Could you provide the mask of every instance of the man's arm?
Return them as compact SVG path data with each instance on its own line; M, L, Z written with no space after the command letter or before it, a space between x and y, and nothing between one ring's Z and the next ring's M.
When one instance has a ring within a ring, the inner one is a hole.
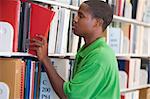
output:
M51 63L49 57L47 55L47 47L48 49L47 45L47 41L43 36L39 36L38 34L38 36L41 40L32 39L31 42L31 44L30 45L32 50L36 50L37 52L38 59L43 63L49 79L53 88L57 94L61 99L67 99L67 97L64 92L63 87L64 81L58 74L54 68L54 67Z

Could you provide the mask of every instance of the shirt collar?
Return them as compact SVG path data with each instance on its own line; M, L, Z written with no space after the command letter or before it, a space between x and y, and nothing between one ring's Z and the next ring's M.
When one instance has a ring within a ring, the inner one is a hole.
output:
M79 49L78 54L79 56L84 57L90 52L101 45L105 42L105 38L104 37L100 37L102 38L99 38L88 46L89 47L84 48L84 44L83 47Z

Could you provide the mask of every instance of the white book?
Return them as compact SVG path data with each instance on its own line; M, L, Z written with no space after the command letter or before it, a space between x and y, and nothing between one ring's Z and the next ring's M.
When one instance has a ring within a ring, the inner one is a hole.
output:
M63 59L55 58L51 58L51 61L53 65L60 77L61 77L66 81L70 80L69 79L70 71L70 66L69 61L70 63L69 59Z
M143 28L143 34L141 40L141 54L144 55L148 55L149 51L149 37L150 33L148 32L150 32L150 28L145 28L147 27Z
M4 22L0 21L0 52L13 52L13 43L14 31L13 27L10 23L6 22Z
M144 31L148 31L149 35L148 33L148 38L150 38L150 32L149 34L150 28L147 28L149 29ZM150 49L150 39L148 39L148 49ZM150 50L148 50L148 55L150 55Z
M79 36L76 36L73 32L72 27L73 23L72 25L73 21L73 20L76 14L76 12L72 11L71 12L69 26L68 39L67 43L68 42L67 48L69 53L76 53L78 48Z
M125 36L123 36L123 46L121 48L121 53L126 54L130 53L129 52L129 38Z
M150 2L148 2L149 4L146 5L148 6L146 6L143 18L143 22L150 23L150 7Z
M131 0L125 0L125 4L124 13L124 17L128 18L132 18L132 5L130 1Z
M71 0L56 0L56 1L61 3L68 4L68 6L71 2Z
M146 0L138 0L137 9L136 18L138 21L142 21L142 20L145 10L146 2L145 4Z
M143 26L139 26L137 29L137 36L136 49L136 54L141 55L142 55L143 45L144 43L143 42L145 33L144 35L144 27Z
M142 35L144 34L141 34L141 30L140 26L136 25L131 25L131 34L130 32L131 36L131 41L130 39L131 43L130 41L130 47L131 49L130 50L132 54L136 54L139 55L140 53L140 47L141 43L140 45L141 41L142 40L140 40Z
M39 99L59 99L55 92L54 91L51 85L48 77L46 72L41 72L40 86L40 92Z
M34 94L33 96L34 92L34 81L35 67L35 61L33 61L31 62L31 66L30 79L30 89L29 94L30 92L29 97L29 99L33 99Z
M148 71L144 69L141 69L140 72L140 79L141 77L140 81L139 86L146 85L148 81Z
M72 42L71 54L72 53L76 53L78 48L79 36L74 35L76 34L71 34L73 35Z
M120 89L127 89L128 77L127 73L124 71L119 71L119 77L120 85ZM123 93L120 95L125 97L125 99L129 96L127 95L129 94Z
M120 86L121 89L126 89L127 87L127 81L128 77L126 72L124 71L119 71L119 74Z
M57 32L58 27L57 29L58 25L58 10L59 12L58 6L53 6L53 10L55 13L55 14L50 26L49 38L48 47L48 54L56 53L55 52L56 40Z
M146 27L144 29L144 41L143 42L145 46L142 47L144 47L143 50L142 54L143 52L143 54L147 54L148 51L148 55L150 55L150 49L149 51L150 47L150 39L147 39L150 37L150 33L148 32L150 32L150 28ZM147 4L145 8L145 10L143 18L143 22L150 23L150 2L147 0L146 4L147 2ZM147 47L148 47L148 48L147 49ZM145 53L145 52L146 52L146 53Z
M41 74L40 87L40 95L39 99L60 99L57 95L52 87L51 83L50 82L46 72L44 69L44 68L43 66ZM51 61L53 65L60 77L66 81L70 80L69 79L70 69L70 63L69 65L70 60L68 59L67 59L51 58Z
M72 0L72 5L75 6L79 6L79 0Z
M123 32L120 28L116 28L110 27L109 30L109 37L108 35L109 39L108 37L108 43L111 48L116 52L114 53L120 54L121 53L121 49L123 45Z
M67 37L69 25L70 12L71 11L65 8L61 8L59 11L59 23L57 37L56 46L55 53L60 53L58 54L62 53L60 54L65 53L67 52Z
M140 78L140 73L141 59L135 58L134 59L130 59L130 64L129 69L130 67L129 72L129 83L128 81L129 85L129 88L134 88L138 86L139 86ZM139 99L139 91L134 91L130 93L131 96L130 99L132 99L131 97L134 97L133 98L134 99Z

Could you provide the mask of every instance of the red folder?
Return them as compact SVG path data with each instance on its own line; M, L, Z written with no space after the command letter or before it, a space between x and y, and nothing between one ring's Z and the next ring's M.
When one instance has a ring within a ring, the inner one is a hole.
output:
M36 38L36 36L37 34L42 35L46 38L48 38L48 32L50 28L50 24L52 20L55 13L56 12L51 11L51 10L36 4L32 3L31 4L31 10L30 25L30 39L32 38ZM32 50L29 49L29 53L35 55L36 55L36 52Z
M18 29L19 25L20 11L20 1L18 0L0 0L0 21L8 22L12 25L14 29L14 33L13 46L13 51L16 52L18 47L18 34L19 30ZM3 44L1 41L0 44Z

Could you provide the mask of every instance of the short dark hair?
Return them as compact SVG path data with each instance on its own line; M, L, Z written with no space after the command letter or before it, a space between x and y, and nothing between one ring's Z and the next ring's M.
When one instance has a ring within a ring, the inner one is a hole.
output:
M91 10L92 15L94 18L98 18L103 19L104 22L102 26L103 31L105 31L105 30L109 24L110 24L113 18L113 11L110 5L103 1L99 0L90 0L82 2L88 5L90 10Z

